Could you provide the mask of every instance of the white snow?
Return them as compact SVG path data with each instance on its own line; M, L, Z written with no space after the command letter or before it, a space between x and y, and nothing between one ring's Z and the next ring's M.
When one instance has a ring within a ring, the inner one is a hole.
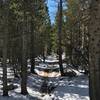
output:
M38 76L40 75L34 75L30 74L28 77L27 84L27 89L29 94L25 96L24 96L20 94L21 89L20 84L20 79L17 79L13 81L13 84L17 85L18 87L17 89L9 91L9 97L3 97L2 94L2 82L0 79L0 100L89 100L89 89L88 76L83 75L79 72L73 69L73 71L77 73L77 76L72 78L66 77L60 77L59 73L53 73L55 72L49 73L49 77L50 76L48 80L49 80L48 84L51 84L56 87L55 88L50 94L45 94L43 97L43 95L40 91L41 86L43 82L43 77L40 77L44 75ZM39 64L39 66L35 66L38 68L36 69L34 70L38 73L43 74L41 70L40 72L38 69L39 68L45 68L49 67L44 64ZM45 61L52 62L57 61L56 57L53 58L49 56L47 60ZM59 66L57 65L55 65L55 68L59 68ZM64 68L66 68L66 64L63 64ZM1 70L0 73L2 74ZM64 56L63 57L64 59Z
M51 95L46 94L46 95L42 97L40 92L40 88L42 83L42 77L35 75L30 75L28 78L28 89L27 87L29 94L30 95L25 96L21 95L20 92L21 88L20 90L20 82L18 79L17 82L18 88L9 92L10 97L9 95L9 97L4 97L0 96L0 100L89 100L89 94L88 81L88 77L83 75L81 75L77 77L71 78L71 79L67 77L63 77L59 78L61 77L55 78L49 78L50 84L52 83L53 84L56 86L57 86L53 92L52 91ZM2 92L0 89L0 93L2 96ZM52 99L53 98L55 99Z
M80 75L82 76L75 77L77 78L69 79L69 82L67 78L64 78L61 82L60 80L58 84L60 85L59 86L59 87L55 89L54 93L55 97L55 100L89 100L89 93L88 80L87 76Z

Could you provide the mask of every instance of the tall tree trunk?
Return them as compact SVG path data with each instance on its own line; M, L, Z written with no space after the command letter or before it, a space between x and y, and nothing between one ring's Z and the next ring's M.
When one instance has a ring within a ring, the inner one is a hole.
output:
M21 65L22 63L21 68L21 94L26 95L28 93L27 90L27 63L26 50L26 42L27 44L26 37L25 33L22 37L22 61Z
M7 64L6 66L7 58L7 49L8 35L8 11L9 13L8 8L8 2L6 1L2 2L4 3L4 19L5 17L4 22L4 28L5 26L4 30L5 28L4 33L3 46L3 96L8 96L7 82Z
M33 20L31 22L31 38L30 36L31 40L31 48L30 53L31 51L30 55L31 59L31 73L35 74L33 73L35 73L34 68L35 70L35 54L34 49L35 51L34 47L34 43L35 45L34 40L34 33L35 35L33 27L34 23L33 25ZM33 19L33 17L31 18Z
M59 40L58 44L58 48L59 60L59 64L61 75L62 77L64 74L62 60L62 0L60 0L59 4L58 5L59 14L58 25L58 42Z
M46 57L45 44L43 47L43 54L42 52L43 59L43 63L45 63Z
M22 58L21 61L22 61L21 65L22 63L21 68L21 94L25 95L28 94L27 89L27 37L26 30L27 26L26 28L27 24L27 18L26 11L25 7L26 3L24 0L24 17L23 28L22 41Z
M7 64L6 66L7 58L7 36L5 34L5 36L4 39L5 37L3 44L4 42L3 51L3 96L8 96L7 83Z
M35 73L34 68L35 70L35 60L34 47L34 36L33 35L35 34L31 34L31 56L30 54L31 60L31 73L35 74L33 73Z
M90 55L89 53L90 68L90 99L93 100L99 100L100 98L100 0L92 0L90 10L90 21L89 25L90 41L89 49Z
M35 74L34 68L35 69L35 56L34 56L34 53L31 54L31 73ZM31 51L34 50L32 49ZM33 51L34 52L34 51Z

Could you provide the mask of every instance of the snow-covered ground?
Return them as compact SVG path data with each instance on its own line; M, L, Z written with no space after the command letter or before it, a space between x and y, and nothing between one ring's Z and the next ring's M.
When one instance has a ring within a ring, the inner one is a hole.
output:
M13 82L13 84L17 85L19 87L13 90L9 91L9 97L3 97L2 94L2 82L0 79L0 100L89 100L89 89L88 76L86 76L82 74L78 71L74 69L69 69L72 70L77 74L77 76L72 78L73 77L68 78L70 77L62 77L59 75L58 74L60 73L55 73L53 72L48 74L47 76L49 76L48 83L49 84L53 84L51 85L55 87L54 89L50 94L46 94L44 95L40 92L42 83L43 83L44 78L43 77L38 75L34 75L30 74L28 77L27 84L27 89L29 94L26 96L21 95L20 93L21 89L20 84L20 79L15 79ZM48 56L48 59L47 57L46 62L53 62L58 61L55 55L55 57ZM45 69L45 67L49 67L43 64L38 64L40 65L36 66L37 69L40 68ZM56 64L54 65L53 66L54 70L55 68L59 68L59 66L60 65ZM63 64L63 67L66 68L66 64ZM0 72L2 75L2 69L1 67ZM42 73L38 70L36 70L40 73ZM64 60L64 55L63 58ZM53 77L50 77L51 76Z
M18 85L18 88L9 92L9 97L4 97L0 96L0 100L89 100L89 92L88 81L88 77L83 75L79 75L79 76L73 78L63 77L53 78L49 78L49 82L56 86L56 88L52 91L51 96L47 95L43 96L42 95L40 92L41 85L43 80L42 77L35 75L32 75L28 76L28 89L27 87L29 94L30 95L25 96L21 95L20 92L20 82L19 80L15 80L16 85ZM2 95L2 91L0 89L0 95ZM51 99L52 98L54 99Z
M63 80L59 81L58 89L57 87L54 92L55 98L55 100L89 100L89 93L88 82L88 78L85 76L81 75L81 76L76 77L72 79L70 79L64 78Z

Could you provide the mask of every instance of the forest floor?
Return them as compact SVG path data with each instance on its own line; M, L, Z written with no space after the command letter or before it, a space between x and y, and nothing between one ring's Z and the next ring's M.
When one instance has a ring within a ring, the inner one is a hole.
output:
M9 97L3 97L2 94L2 81L0 81L0 100L89 100L89 85L88 76L81 73L77 71L76 70L77 76L73 77L61 77L59 73L44 73L41 71L36 70L38 75L33 74L29 74L28 76L27 85L27 89L29 94L25 96L21 95L20 93L21 89L20 84L20 79L14 79L12 84L16 85L17 87L16 89L9 91ZM50 93L49 94L47 93L45 94L41 93L41 87L43 84L44 80L43 76L49 76L47 83L49 86L53 86L54 87ZM50 57L49 60L46 62L52 62L57 60L55 59L53 59L53 61ZM37 70L38 68L38 67L41 68L45 66L43 64L41 65L40 63L40 67L38 65ZM59 67L58 65L57 68ZM1 69L0 71L2 72Z
M24 96L20 94L20 82L17 78L14 82L18 87L17 89L10 91L9 92L9 97L4 97L0 96L0 100L89 100L89 92L88 81L88 77L84 75L81 75L76 77L70 78L66 77L50 78L49 79L50 84L52 83L56 87L50 94L50 95L47 94L43 96L40 91L41 85L43 81L43 78L39 76L35 75L30 74L32 75L28 76L28 89L27 87L29 94L26 96ZM0 93L2 96L2 92L0 89Z

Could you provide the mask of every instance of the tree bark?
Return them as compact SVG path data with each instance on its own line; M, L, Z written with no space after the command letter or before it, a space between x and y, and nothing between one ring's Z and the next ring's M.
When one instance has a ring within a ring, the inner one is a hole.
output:
M21 94L25 95L28 94L27 89L27 63L26 50L26 42L27 44L25 33L22 37L22 59L21 72Z
M34 68L35 70L35 54L34 49L35 51L34 46L34 32L33 28L34 24L33 26L33 21L32 19L31 26L31 38L30 36L31 40L31 48L30 53L31 51L30 55L31 59L31 73L35 74L33 73L35 73ZM33 17L32 18L33 20Z
M58 21L58 48L59 60L59 64L61 75L62 77L64 74L62 60L62 0L60 0L59 4L58 5L59 16Z
M7 64L6 66L7 58L7 39L5 35L3 50L3 96L8 96L7 82Z
M3 7L4 5L4 16L3 14L4 18L4 28L5 26L4 30L5 28L4 32L3 45L3 96L8 96L7 82L7 64L6 66L7 58L7 49L8 35L8 17L9 19L8 12L9 14L8 5L9 5L7 1L3 2L4 3Z
M21 61L22 61L21 65L22 63L21 68L21 94L26 95L28 94L27 87L27 31L26 30L27 26L26 28L27 24L27 20L26 9L26 5L25 7L26 3L25 0L23 4L24 8L24 18L23 16L24 19L23 24L23 28L22 41L22 58Z
M100 0L92 0L90 10L90 16L89 31L90 37L89 50L89 54L90 52L89 56L90 68L89 66L90 72L90 99L93 100L99 100L100 98Z

